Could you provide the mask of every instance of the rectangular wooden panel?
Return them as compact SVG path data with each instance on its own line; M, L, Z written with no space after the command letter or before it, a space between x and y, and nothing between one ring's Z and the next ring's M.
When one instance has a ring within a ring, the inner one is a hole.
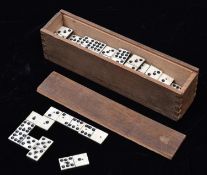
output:
M44 54L45 58L63 67L89 79L124 96L168 117L177 121L183 116L190 106L194 99L196 93L197 85L198 69L195 67L157 51L141 44L91 22L63 10L60 10L41 30L41 35ZM147 62L159 68L169 75L175 78L176 82L182 86L181 91L175 89L151 78L137 71L132 70L125 66L119 64L113 61L71 42L56 35L54 33L61 25L68 26L74 30L75 34L82 36L86 35L99 40L115 48L121 47L127 49L133 53L146 58Z
M100 94L81 85L53 71L42 83L38 88L37 91L41 94L63 105L68 108L93 121L115 132L120 135L161 155L171 160L185 138L185 135L148 118Z

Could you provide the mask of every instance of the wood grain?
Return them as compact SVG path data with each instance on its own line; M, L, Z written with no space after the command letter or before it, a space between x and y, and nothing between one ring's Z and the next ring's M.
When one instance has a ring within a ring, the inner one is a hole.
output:
M57 102L87 118L101 125L132 141L169 159L172 159L178 149L185 138L185 135L174 130L150 119L124 106L81 85L53 71L42 83L38 88L37 92Z

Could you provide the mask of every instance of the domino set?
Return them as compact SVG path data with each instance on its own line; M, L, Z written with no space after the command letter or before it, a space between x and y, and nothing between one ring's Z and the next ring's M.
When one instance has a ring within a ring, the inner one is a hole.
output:
M102 42L87 36L79 36L75 34L73 34L73 29L63 26L62 26L54 33L59 36L69 40L70 41L77 44L94 52L112 60L127 67L140 72L152 78L172 87L178 90L181 90L181 86L176 83L173 77L172 77L168 75L158 68L154 66L147 63L146 58L144 58L135 54L133 54L129 51L125 49L121 48L116 49L106 45L106 44Z
M47 131L51 128L54 123L57 122L65 126L70 129L75 131L79 134L84 136L97 143L102 144L105 139L107 138L108 134L101 130L92 126L87 123L72 116L53 107L50 107L43 116L36 112L32 111L29 116L25 119L9 137L8 139L13 142L30 151L25 155L29 158L35 161L39 161L39 159L43 156L53 143L53 141L46 137L42 136L39 140L28 134L36 127L36 126ZM87 153L84 153L76 155L59 159L59 162L61 170L65 170L68 169L82 166L89 165L89 161L88 158Z

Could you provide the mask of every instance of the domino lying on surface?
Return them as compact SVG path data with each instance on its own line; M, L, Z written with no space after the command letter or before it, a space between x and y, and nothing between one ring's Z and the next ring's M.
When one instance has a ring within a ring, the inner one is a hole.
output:
M147 64L146 60L147 59L140 56L133 54L132 55L130 51L120 48L116 49L106 45L106 44L102 42L87 36L82 37L74 34L72 36L73 30L67 27L63 26L62 26L54 33L59 36L69 40L70 41L90 50L94 52L112 60L136 71L143 73L148 76L165 84L171 86L176 89L178 90L182 89L180 85L176 84L174 78L164 73L159 69L152 65Z
M61 171L64 170L70 169L83 166L89 165L89 160L87 154L88 153L83 153L81 154L75 155L67 157L59 158L58 161L59 159L59 164Z

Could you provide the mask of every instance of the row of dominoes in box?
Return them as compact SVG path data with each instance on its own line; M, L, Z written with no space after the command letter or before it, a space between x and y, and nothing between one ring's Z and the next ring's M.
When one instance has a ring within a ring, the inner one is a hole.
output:
M51 145L53 141L43 136L38 140L35 138L29 135L29 134L34 128L36 126L45 130L49 130L49 129L55 122L56 121L61 124L62 124L67 127L92 140L100 144L102 144L105 139L107 138L108 134L105 132L87 123L76 118L57 109L53 107L50 107L44 115L41 115L33 111L30 114L18 127L9 137L8 139L13 142L29 150L30 150L27 155L28 157L33 159L34 160L38 161L46 151Z
M87 36L83 36L83 37L73 34L73 30L67 27L63 26L61 26L55 33L59 36L67 39L72 42L80 45L85 48L86 48L98 54L99 54L127 67L140 72L167 85L169 85L178 90L180 90L181 86L175 83L175 82L174 78L164 73L163 72L163 71L156 67L147 63L145 58L142 57L134 54L131 54L131 52L122 48L120 48L116 49L106 45L106 44L102 42Z

